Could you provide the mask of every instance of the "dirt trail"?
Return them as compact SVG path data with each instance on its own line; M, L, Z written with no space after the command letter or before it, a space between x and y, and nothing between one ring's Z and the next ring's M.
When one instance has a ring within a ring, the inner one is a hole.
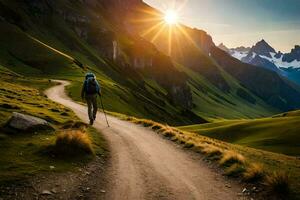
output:
M236 184L231 182L229 187L229 182L224 177L208 167L207 163L198 158L199 157L185 151L168 141L163 139L151 130L131 123L123 121L111 116L107 116L111 126L109 129L106 125L103 113L99 112L94 127L101 131L109 144L111 156L104 179L107 183L106 192L98 196L99 199L120 200L126 199L130 200L153 199L171 199L188 200L192 199L205 200L226 200L243 199L238 194L243 189ZM64 87L70 83L60 80L61 85L53 87L46 91L46 95L52 100L71 108L83 121L88 122L86 107L72 101L65 93Z

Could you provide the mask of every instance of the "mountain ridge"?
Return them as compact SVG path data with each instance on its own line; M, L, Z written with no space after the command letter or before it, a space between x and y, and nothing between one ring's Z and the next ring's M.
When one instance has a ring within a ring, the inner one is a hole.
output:
M279 109L287 110L292 107L279 105L266 100L254 93L249 85L245 84L245 80L238 80L233 73L221 66L211 54L215 46L210 35L204 31L190 28L182 25L184 32L176 31L180 45L176 45L176 41L172 40L172 52L168 52L168 34L162 33L154 42L150 40L157 32L150 31L148 35L143 33L156 23L163 21L158 11L139 1L127 1L119 4L119 1L90 0L86 1L59 1L55 3L46 0L40 1L35 0L23 2L13 1L0 1L1 27L1 46L0 56L2 65L14 71L24 75L54 77L71 80L75 83L70 88L70 93L73 98L80 100L76 92L81 85L81 79L86 71L93 71L102 81L105 95L104 100L109 110L152 119L173 124L185 124L205 122L203 118L247 118L270 115L279 112ZM56 54L50 49L37 43L33 39L40 41L70 56L73 60L67 59ZM294 89L289 83L283 82L276 78L277 83L284 86L288 91ZM151 23L141 23L134 19L143 19L149 17L149 12L153 19ZM112 17L113 10L123 8L127 8ZM19 43L14 43L12 38L19 38ZM288 103L293 103L292 99L287 99ZM183 55L179 52L184 48ZM13 41L8 46L7 41Z
M220 44L219 47L224 50L229 54L245 63L246 63L261 67L274 71L296 83L300 84L300 75L299 71L300 65L300 46L296 45L289 53L282 53L281 51L277 51L272 47L264 40L259 41L261 42L256 43L252 48L248 49L247 48L243 49L234 48L228 49L224 44Z

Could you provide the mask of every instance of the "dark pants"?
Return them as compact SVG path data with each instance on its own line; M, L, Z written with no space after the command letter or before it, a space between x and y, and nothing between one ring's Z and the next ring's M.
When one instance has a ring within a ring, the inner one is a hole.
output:
M96 119L97 109L98 109L97 106L97 96L96 94L94 95L86 95L85 99L86 99L87 104L88 108L88 115L91 122L93 120Z

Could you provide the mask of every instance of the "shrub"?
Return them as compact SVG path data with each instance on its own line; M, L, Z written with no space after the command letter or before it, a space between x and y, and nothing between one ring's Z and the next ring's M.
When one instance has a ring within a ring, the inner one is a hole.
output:
M252 164L248 166L244 174L243 175L243 179L248 182L256 182L260 181L264 178L265 174L265 172L263 166L260 164L254 163L256 164Z
M231 166L233 164L238 163L243 164L245 161L244 155L243 157L242 155L232 151L226 151L223 155L222 159L220 160L220 164L224 166Z
M93 151L91 142L87 134L79 130L67 130L57 136L56 142L54 146L54 152L59 155L76 155L93 154Z
M282 172L275 172L272 174L267 176L265 182L265 186L266 184L268 191L269 189L270 194L274 194L279 197L284 199L288 198L288 197L290 193L290 181L289 177L286 173Z

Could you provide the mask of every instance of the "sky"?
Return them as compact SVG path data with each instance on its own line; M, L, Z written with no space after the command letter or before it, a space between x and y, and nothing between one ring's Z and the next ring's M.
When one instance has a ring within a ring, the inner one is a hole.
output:
M213 37L214 41L217 45L222 42L229 47L245 46L250 47L262 39L264 39L273 47L278 51L289 52L296 44L300 46L300 0L144 0L144 2L164 12L165 11L171 9L178 10L180 7L179 16L180 22L189 26L204 30Z

